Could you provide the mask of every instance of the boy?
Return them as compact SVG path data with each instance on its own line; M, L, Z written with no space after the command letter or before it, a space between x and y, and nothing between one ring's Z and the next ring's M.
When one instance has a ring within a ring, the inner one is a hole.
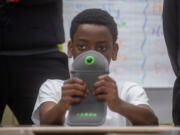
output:
M150 108L148 104L148 99L145 92L138 84L130 82L126 82L121 86L108 75L99 76L94 86L94 96L99 100L105 100L108 106L107 115L104 125L115 126L120 126L127 125L126 120L127 119L134 125L153 125L158 124L158 120ZM107 12L100 9L87 9L76 16L72 21L70 32L71 40L68 44L68 54L69 58L75 58L84 51L93 50L97 51L104 55L110 64L111 59L116 60L118 49L118 44L116 43L117 37L117 25L112 17ZM66 115L68 111L69 107L72 103L78 103L82 101L86 96L88 92L86 85L81 79L77 78L71 78L63 82L62 80L48 80L41 86L34 110L32 116L32 120L37 124L55 124L66 125Z

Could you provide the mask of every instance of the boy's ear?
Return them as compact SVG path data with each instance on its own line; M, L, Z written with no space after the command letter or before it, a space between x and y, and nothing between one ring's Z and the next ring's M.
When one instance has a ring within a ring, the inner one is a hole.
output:
M73 50L72 45L72 41L70 39L68 42L68 58L72 58L72 48Z
M118 43L115 43L113 46L112 61L113 59L113 61L117 60L117 56L119 48Z

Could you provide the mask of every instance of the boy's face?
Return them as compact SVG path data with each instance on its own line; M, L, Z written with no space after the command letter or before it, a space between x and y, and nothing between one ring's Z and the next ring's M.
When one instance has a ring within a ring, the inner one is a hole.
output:
M93 50L97 51L104 55L107 59L110 64L111 59L114 60L116 60L118 49L118 45L116 44L113 45L113 40L112 35L107 27L106 27L102 25L88 24L80 24L78 28L75 34L74 33L73 42L69 40L68 47L68 55L70 59L71 57L75 58L80 54L86 51Z

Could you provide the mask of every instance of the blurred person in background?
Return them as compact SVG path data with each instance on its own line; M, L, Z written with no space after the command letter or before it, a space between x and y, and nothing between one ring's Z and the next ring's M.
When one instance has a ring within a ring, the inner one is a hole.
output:
M173 120L175 125L180 125L180 85L180 40L179 36L180 28L180 1L178 0L164 0L163 19L163 21L164 35L168 51L172 67L177 78L174 84L173 93Z
M68 63L66 54L61 51L62 45L65 39L64 35L62 11L62 0L0 0L0 66L0 93L0 121L2 118L2 116L5 106L8 105L14 113L18 120L20 124L32 124L31 118L31 114L35 103L40 85L48 78L55 79L60 79L64 80L69 78L68 67Z

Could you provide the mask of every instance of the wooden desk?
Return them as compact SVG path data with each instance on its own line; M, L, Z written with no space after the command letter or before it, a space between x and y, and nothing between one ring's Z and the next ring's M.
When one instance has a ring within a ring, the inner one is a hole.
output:
M37 127L33 127L33 126L31 127L4 127L0 128L0 135L155 135L160 133L167 132L180 131L180 127L173 127L167 126L161 127L163 126L155 127L145 127L147 126L141 127L119 127L121 128L113 127L66 127L54 126L50 126L44 127L46 126Z

